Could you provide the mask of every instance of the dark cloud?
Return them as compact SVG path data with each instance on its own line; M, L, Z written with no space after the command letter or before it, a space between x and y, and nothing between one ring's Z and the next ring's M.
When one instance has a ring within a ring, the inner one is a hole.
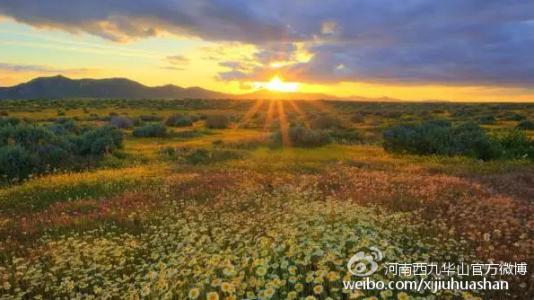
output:
M189 1L167 0L92 1L72 0L2 0L0 4L0 14L12 17L19 21L37 26L55 27L74 32L87 32L112 40L121 41L155 35L159 32L193 36L212 41L231 41L255 44L260 49L254 58L256 66L225 65L231 69L219 75L222 80L259 79L269 73L269 61L293 60L296 52L295 43L301 42L314 57L308 62L286 66L279 70L287 77L295 76L297 80L324 82L357 81L376 82L391 82L405 84L423 84L432 83L445 84L530 86L534 85L534 62L530 53L534 46L534 2L529 0L449 0L445 1L423 0L334 0L330 1L274 0L258 1L236 0L201 0Z

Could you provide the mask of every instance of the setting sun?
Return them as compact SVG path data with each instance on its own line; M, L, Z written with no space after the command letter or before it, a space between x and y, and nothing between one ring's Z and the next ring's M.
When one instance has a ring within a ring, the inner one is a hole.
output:
M267 89L271 91L284 92L296 92L299 88L299 83L293 82L285 82L278 76L274 76L269 82L262 84L259 86Z

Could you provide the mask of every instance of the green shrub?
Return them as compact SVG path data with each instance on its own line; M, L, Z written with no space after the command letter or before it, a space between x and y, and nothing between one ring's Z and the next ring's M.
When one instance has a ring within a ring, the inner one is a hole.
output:
M457 126L453 126L450 122L438 120L439 121L428 121L421 124L399 125L385 131L384 136L384 150L397 153L408 153L422 155L429 155L433 154L444 155L463 155L485 160L498 158L500 154L499 144L493 142L483 129L476 125L471 123L464 124Z
M481 116L480 121L479 119L480 124L489 125L496 124L497 120L496 120L495 116L491 115L486 115L482 117Z
M517 113L514 113L506 117L506 120L513 121L521 121L525 119L525 116L522 115Z
M17 118L13 117L0 117L0 127L2 127L8 125L16 125L22 122L21 121L21 120Z
M497 139L502 148L503 158L512 159L534 159L534 141L528 138L525 132L520 130L512 130Z
M10 146L0 147L0 174L4 180L14 180L23 179L27 177L35 171L37 167L37 158L22 147L15 145L16 146L8 145Z
M208 128L217 129L223 129L228 127L229 125L229 120L227 116L223 115L210 115L206 117L206 125Z
M297 147L318 147L326 145L332 142L332 139L328 131L322 130L318 130L308 129L304 127L299 126L289 128L288 135L291 145ZM283 144L282 132L276 131L271 138L274 146L279 146Z
M110 124L111 125L121 129L128 129L133 127L134 123L134 121L127 117L119 116L112 116L109 122Z
M100 156L104 154L110 153L114 150L122 147L123 140L123 136L121 131L115 127L109 126L104 126L98 128L85 131L82 135L77 138L78 152L81 155L87 155Z
M534 130L534 122L527 120L521 120L516 127L516 129L523 130Z
M193 122L191 118L188 116L183 115L179 114L174 114L176 115L173 115L168 118L167 119L165 123L167 126L182 127L192 126Z
M21 180L27 177L32 173L38 174L48 172L55 169L73 169L79 167L86 167L88 163L92 163L100 159L103 154L109 153L122 146L122 134L120 130L114 127L105 126L100 128L80 130L73 120L61 119L48 126L38 126L25 123L21 123L16 125L6 124L0 127L0 148L2 156L1 161L0 175L3 179L12 180Z
M160 123L156 123L154 124L150 124L140 127L136 128L133 132L133 136L138 137L165 137L167 134L167 130L166 126Z

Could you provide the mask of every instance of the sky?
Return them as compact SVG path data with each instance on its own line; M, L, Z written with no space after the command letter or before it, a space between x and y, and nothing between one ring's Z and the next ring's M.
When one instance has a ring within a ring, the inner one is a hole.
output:
M263 88L313 93L324 93L342 97L388 97L409 100L515 101L534 101L534 0L403 0L266 0L262 1L242 0L91 0L0 0L0 86L11 86L39 76L64 75L73 78L93 78L126 77L151 86L173 84L186 87L197 86L228 93L248 93Z

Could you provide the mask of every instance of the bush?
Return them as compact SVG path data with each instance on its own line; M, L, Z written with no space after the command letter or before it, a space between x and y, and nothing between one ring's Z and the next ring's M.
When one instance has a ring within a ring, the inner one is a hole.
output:
M137 128L133 131L133 136L138 137L165 137L167 134L167 130L166 126L160 123L155 123L157 124L150 124Z
M323 130L318 130L308 129L304 127L300 126L295 126L297 127L292 127L288 130L288 134L291 145L297 147L319 147L331 143L332 139L328 132ZM283 145L282 135L280 131L278 131L272 135L272 140L275 146Z
M506 120L513 121L521 121L525 119L525 116L515 113L512 114L506 117Z
M8 146L0 148L0 175L5 179L12 180L23 179L27 177L34 172L37 166L37 159L26 150L22 147L17 145L13 146Z
M128 129L133 127L134 123L134 121L129 118L120 116L112 116L109 122L111 125L121 129Z
M229 125L229 118L224 115L208 115L206 119L206 125L208 128L217 129L223 129L228 127Z
M88 155L99 156L110 153L114 150L122 147L123 140L123 136L121 131L115 127L107 126L97 128L86 131L80 136L76 139L78 146L77 152L81 155Z
M3 127L9 125L16 125L22 122L21 121L21 120L17 118L11 117L0 117L0 127Z
M500 154L498 144L493 142L488 136L483 129L476 125L470 123L457 126L452 126L450 122L446 121L428 121L421 124L413 125L402 125L396 126L384 132L384 149L389 152L402 153L408 153L422 155L438 154L439 155L464 155L485 160L498 158Z
M22 123L16 125L6 124L0 127L0 147L1 159L0 176L9 180L17 179L21 180L33 173L44 173L56 168L71 169L99 159L104 154L109 153L122 146L122 133L118 128L106 126L94 129L87 129L81 132L73 120L64 120L60 119L54 124L47 126L38 126Z
M496 119L493 115L486 115L482 117L481 116L480 121L479 119L480 124L489 125L496 124L497 120Z
M498 141L502 148L503 154L503 158L512 159L534 159L534 141L528 138L525 132L520 130L513 130L508 132L503 136L498 139Z
M523 130L534 130L534 123L528 120L521 120L516 127L516 129Z
M168 126L183 127L192 126L193 122L191 118L189 116L185 116L180 114L176 114L171 116L166 120L165 124Z

